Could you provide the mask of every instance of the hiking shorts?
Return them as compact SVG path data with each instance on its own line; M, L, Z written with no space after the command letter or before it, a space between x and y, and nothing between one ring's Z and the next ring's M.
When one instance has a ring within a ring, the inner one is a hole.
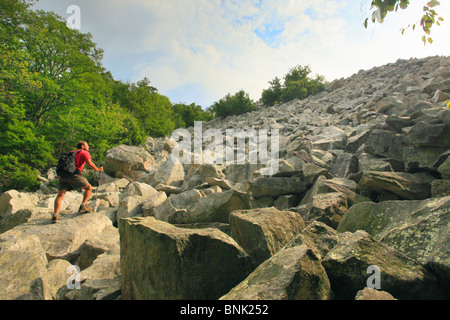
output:
M59 182L59 190L63 190L68 191L80 189L89 185L89 183L86 178L85 178L80 174L75 174L66 178L60 177Z

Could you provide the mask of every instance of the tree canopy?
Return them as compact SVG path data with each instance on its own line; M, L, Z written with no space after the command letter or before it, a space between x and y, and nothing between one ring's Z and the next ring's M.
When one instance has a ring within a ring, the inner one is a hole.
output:
M324 76L316 75L315 78L310 78L311 70L309 66L300 66L300 65L290 69L290 70L284 77L283 84L278 76L268 83L271 85L268 89L263 90L262 97L262 101L265 105L272 106L278 103L287 102L296 99L303 99L309 96L324 90L326 82Z
M250 99L248 94L244 90L240 90L240 91L234 94L235 95L228 94L223 98L213 104L210 109L215 117L225 117L233 115L240 115L254 110L255 106L254 102Z

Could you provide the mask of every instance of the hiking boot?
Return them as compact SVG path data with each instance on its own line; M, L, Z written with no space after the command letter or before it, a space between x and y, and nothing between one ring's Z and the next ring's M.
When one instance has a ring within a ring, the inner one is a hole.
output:
M54 225L55 224L58 222L59 218L59 214L54 214L52 217L51 221Z
M92 208L88 207L86 204L82 204L79 209L79 213L87 213L92 212Z

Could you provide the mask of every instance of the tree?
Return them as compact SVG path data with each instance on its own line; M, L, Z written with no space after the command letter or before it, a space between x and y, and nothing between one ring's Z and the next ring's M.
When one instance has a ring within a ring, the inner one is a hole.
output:
M271 85L269 89L264 89L262 93L262 100L265 105L267 105L272 106L280 102L281 102L281 97L283 93L283 88L281 82L281 80L277 77L276 77L271 81L269 81L270 86Z
M25 99L29 119L38 126L51 110L64 108L69 105L77 104L79 100L84 99L89 92L84 85L87 81L84 77L101 70L101 61L104 51L96 47L91 34L84 34L68 27L63 19L52 12L47 12L40 10L35 12L30 10L25 16L22 26L23 32L21 38L23 49L30 55L29 71L35 75L35 79L39 84L38 88L28 91Z
M243 90L241 90L233 95L229 94L225 97L214 103L211 107L211 109L215 117L225 117L233 115L238 115L253 111L255 108L254 102L250 99L248 94Z
M182 103L178 103L173 105L173 114L174 118L175 128L184 128L193 127L195 121L208 121L213 119L213 113L203 110L201 106L197 105L194 103L187 105Z
M24 94L29 90L37 90L39 85L34 79L34 74L29 70L30 62L28 52L23 50L20 34L17 30L30 5L23 1L6 0L0 7L0 160L0 192L13 188L23 188L28 187L35 188L39 187L38 171L32 168L42 168L52 160L51 153L51 146L42 135L37 132L33 123L26 118L26 105L24 101Z
M431 32L431 28L435 25L440 26L440 22L444 21L444 18L440 16L434 9L436 7L440 5L440 2L436 0L431 0L426 3L423 8L423 14L421 18L419 23L423 30L425 34L422 38L422 40L426 46L427 41L430 45L433 41L430 36ZM410 4L409 0L373 0L371 3L371 9L375 8L376 9L372 15L371 19L374 24L377 20L380 23L382 23L389 12L396 12L400 9L407 9ZM365 18L364 27L367 28L368 24L369 18ZM410 24L407 28L413 27L412 28L414 31L417 23L415 23L411 26ZM402 34L405 32L405 28L401 29Z
M315 79L310 77L311 70L309 66L296 66L289 71L284 77L284 81L281 85L281 80L277 77L268 83L272 86L270 88L263 90L262 97L262 102L266 105L271 106L281 102L287 102L296 99L303 99L309 96L324 90L326 82L323 76L316 75Z
M156 88L150 85L149 79L145 78L137 83L128 83L116 82L113 94L113 102L117 103L123 108L129 111L137 119L143 130L147 135L158 137L170 134L174 129L172 104L169 98L158 93Z

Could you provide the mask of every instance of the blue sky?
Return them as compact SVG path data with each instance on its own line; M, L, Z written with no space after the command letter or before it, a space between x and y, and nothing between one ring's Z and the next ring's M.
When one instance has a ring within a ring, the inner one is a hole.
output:
M368 69L401 59L418 58L435 55L450 55L450 21L444 21L440 27L434 27L432 33L434 44L425 46L421 43L422 32L409 30L402 36L399 29L418 22L425 0L415 0L408 9L388 17L383 24L371 24L367 30L362 25L364 20L370 13L370 0L128 0L40 0L34 8L55 12L65 18L70 18L67 9L70 5L79 5L81 12L81 32L91 32L97 45L105 51L103 64L117 80L136 82L147 76L160 93L168 96L173 103L196 103L206 108L229 93L233 94L243 88L253 100L259 100L263 89L269 88L268 82L277 76L281 78L293 67L300 65L309 65L313 73L323 75L329 81L343 77L348 77L362 69ZM437 11L446 18L445 13L450 12L450 1L443 0Z

